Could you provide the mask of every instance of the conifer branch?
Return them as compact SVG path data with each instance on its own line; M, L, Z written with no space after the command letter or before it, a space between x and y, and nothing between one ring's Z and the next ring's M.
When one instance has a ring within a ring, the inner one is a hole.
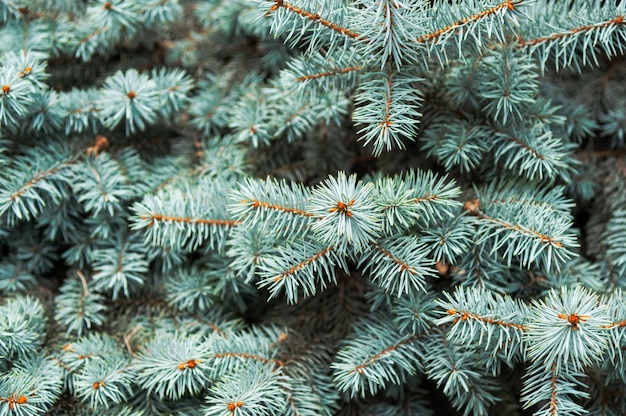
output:
M433 413L421 396L438 387L456 414L489 415L521 403L521 412L555 416L621 412L626 361L626 297L620 279L626 272L626 178L619 148L626 142L626 105L621 64L626 50L626 1L586 0L149 0L31 1L26 8L0 2L0 88L0 415L91 414L126 416L161 414L329 416L344 411L380 415ZM599 148L595 158L580 156L591 143ZM522 384L520 395L510 395L505 386ZM57 290L36 283L52 276ZM602 402L618 389L616 406ZM580 75L557 73L562 67L573 67Z
M363 266L363 271L369 272L373 281L381 287L388 293L399 297L408 293L415 293L425 289L426 278L434 276L432 269L433 261L427 254L428 250L426 246L418 243L416 238L408 236L393 236L380 241L370 241L370 250L365 252L363 257L359 261L359 266Z
M531 47L546 43L556 42L569 37L576 37L595 30L605 29L613 25L618 26L623 25L625 22L626 16L622 15L608 20L590 25L585 25L570 29L566 29L562 32L531 39L524 39L518 36L516 48L522 49Z
M586 377L584 373L560 366L557 362L551 362L547 368L533 363L527 371L522 392L522 399L525 409L536 404L542 406L537 412L545 415L556 416L565 413L575 415L585 413L584 409L579 403L581 399L589 399L589 394L584 390L588 387L579 380Z
M28 154L15 157L9 167L13 170L13 175L0 175L0 218L6 214L7 223L11 225L20 220L28 220L38 216L48 205L55 205L68 196L68 190L65 185L70 182L70 176L69 170L75 165L75 157L71 156L68 148L59 146L44 146L39 148L29 149Z
M280 274L273 278L273 282L276 283L285 278L295 274L298 271L314 263L323 257L327 256L331 251L336 249L336 246L328 246L310 257L284 271Z
M265 201L254 200L241 200L240 203L245 205L249 204L252 208L257 209L265 209L297 215L305 217L315 217L315 215L307 211L292 207L284 206L278 204L272 203Z
M404 334L388 330L393 324L381 316L373 315L367 322L360 322L354 325L352 334L344 343L331 366L334 371L334 381L341 391L348 391L352 397L358 395L362 396L366 393L374 394L380 389L389 384L397 383L404 379L408 374L412 374L419 368L420 358L424 353L417 342L419 334Z
M626 326L626 320L620 320L622 321L617 321L607 325L603 325L600 327L608 329L618 328L625 328Z
M235 219L241 221L246 228L254 228L258 223L263 223L268 232L281 236L297 230L304 230L317 215L309 211L305 205L310 196L310 190L300 185L283 181L276 181L269 178L264 180L247 179L241 182L237 188L231 191L230 198L231 203L228 207L229 211Z
M548 192L545 188L539 188L534 194L514 191L514 189L525 189L519 184L499 185L496 181L484 191L484 198L466 202L463 208L478 219L479 244L488 240L492 241L491 254L504 247L504 256L509 263L514 256L525 266L533 262L551 267L553 263L557 267L573 255L569 248L577 246L573 236L567 231L572 221L570 210L571 202L563 197L562 190L554 189ZM486 201L499 201L491 205ZM508 203L502 203L503 198Z
M390 120L392 111L392 98L394 94L393 79L394 73L390 69L387 73L387 87L385 91L385 98L384 96L385 104L385 108L383 118L380 124L381 131L380 134L382 136L388 136L388 130L393 121Z
M358 132L363 135L358 139L364 141L364 146L373 143L373 154L378 157L384 149L388 151L395 147L401 149L405 147L403 139L414 140L417 133L420 114L418 110L421 100L420 91L412 84L419 82L420 78L409 72L398 71L389 67L387 71L365 73L358 87L356 101L357 107L353 114L354 124L363 126Z
M423 35L416 39L416 43L421 43L436 42L441 36L455 31L468 24L480 21L498 13L499 12L508 10L510 11L514 10L516 6L520 5L525 0L508 0L488 9L467 17L447 26L436 30L430 33Z
M354 373L355 372L361 375L365 374L365 370L375 362L377 361L406 344L412 342L419 337L416 335L412 335L402 340L379 351L360 364L356 365L350 373Z
M277 359L271 358L262 357L254 354L239 352L224 352L220 353L216 353L212 356L216 359L231 358L231 357L257 361L264 363L274 363L275 365L280 367L284 365L283 361Z
M405 271L413 275L417 273L416 269L407 263L396 257L388 250L384 248L378 243L374 241L369 242L380 252L386 257L390 259L399 266L401 271Z
M504 229L528 236L538 240L543 244L547 244L552 245L559 249L563 248L563 243L548 235L542 234L534 230L518 224L514 224L498 218L492 217L483 213L478 208L469 208L468 211L480 219L496 225L500 226ZM465 207L470 206L474 206L474 204L479 204L479 200L475 200L468 204L467 201Z
M458 287L453 294L444 293L445 301L441 299L436 301L445 311L444 316L437 321L438 325L451 323L447 336L448 340L459 345L470 343L480 345L485 343L485 349L493 357L503 353L509 360L513 360L522 349L522 337L527 328L525 322L529 313L527 306L521 302L506 296L496 294L486 288L466 288Z
M346 28L344 28L334 23L322 18L318 13L313 14L283 0L269 0L275 2L264 16L269 16L274 11L280 8L283 8L302 17L332 30L353 39L358 39L360 35Z
M177 217L155 213L150 215L146 214L139 215L139 219L148 221L147 227L151 227L155 226L160 222L175 223L196 224L216 226L223 226L227 227L239 225L242 221L233 220L200 218L184 217Z
M362 68L361 64L355 66L340 68L338 68L328 71L312 74L300 76L294 79L298 82L303 82L311 80L345 74L356 71L360 71Z
M555 361L551 367L551 375L550 390L551 390L550 397L550 402L549 407L551 416L557 416L558 407L557 404L557 366Z
M446 311L449 315L455 316L453 323L459 322L457 320L465 321L469 319L473 319L480 322L485 323L492 325L504 327L517 329L523 331L526 329L524 325L512 322L508 322L495 319L488 317L480 316L476 314L466 311L460 310L450 309Z
M335 282L335 269L338 265L342 269L347 270L344 254L340 252L340 247L336 245L326 245L316 241L304 240L300 242L294 242L285 247L279 247L277 251L264 257L258 265L259 287L269 287L271 298L276 296L283 290L289 303L295 303L302 293L305 297L315 294L320 287L325 288L329 282Z
M10 199L14 202L20 198L23 194L34 187L38 183L44 180L73 164L73 162L67 162L49 170L36 172L28 182L24 184L21 188L17 190L10 195Z
M509 140L514 143L521 148L527 151L532 154L535 158L542 161L545 160L545 156L541 154L535 149L534 149L528 145L529 144L523 142L519 139L513 136L509 136Z

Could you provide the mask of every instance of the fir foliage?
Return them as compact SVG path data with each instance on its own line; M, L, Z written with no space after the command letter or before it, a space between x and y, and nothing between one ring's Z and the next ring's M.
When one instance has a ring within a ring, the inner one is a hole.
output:
M75 415L307 416L356 415L625 415L626 411L626 199L625 1L591 0L378 0L132 0L0 0L0 416Z

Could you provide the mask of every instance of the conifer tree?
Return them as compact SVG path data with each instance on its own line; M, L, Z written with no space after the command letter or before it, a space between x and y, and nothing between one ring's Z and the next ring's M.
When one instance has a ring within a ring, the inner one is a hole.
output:
M619 0L379 0L85 0L0 0L0 416L69 415L313 416L318 415L626 415L626 85L626 2Z

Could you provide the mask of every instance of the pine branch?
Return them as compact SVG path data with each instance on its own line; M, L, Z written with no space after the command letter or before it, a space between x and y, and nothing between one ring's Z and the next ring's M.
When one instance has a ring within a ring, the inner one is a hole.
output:
M383 214L383 229L386 234L399 233L407 230L421 219L425 223L435 222L440 219L455 215L450 211L455 207L459 207L460 203L454 199L460 192L454 181L448 181L446 176L441 177L430 171L410 170L404 174L378 180L374 184L378 195L376 203Z
M524 2L524 0L507 0L488 9L473 14L444 27L427 34L425 34L416 39L416 42L421 43L430 43L443 42L443 37L448 37L453 33L461 31L461 29L467 29L466 32L471 32L471 25L486 19L490 18L495 15L502 14L507 11L513 11L516 7ZM464 26L470 26L469 29Z
M387 66L396 70L400 70L402 66L418 60L418 55L413 40L421 23L425 20L425 2L418 0L413 0L406 2L401 2L394 0L385 0L377 3L358 1L352 6L353 18L351 19L354 29L361 34L356 47L361 50L360 54L364 66L378 68L383 71Z
M282 99L289 95L294 95L298 98L296 102L300 105L307 103L314 105L335 92L342 97L347 91L351 91L356 87L358 77L364 67L356 48L350 48L345 51L341 50L337 52L329 51L301 54L287 60L287 68L282 70L274 81ZM273 101L279 97L272 97Z
M566 4L555 4L548 8L535 8L530 18L539 19L547 23L539 27L525 27L527 36L518 36L516 47L521 50L525 50L537 57L543 71L549 63L555 66L557 70L571 66L578 70L582 69L580 65L598 64L598 51L601 50L609 57L625 53L622 45L626 34L624 30L624 4L620 2L604 7L600 7L592 2L577 2L571 6Z
M459 165L462 172L468 172L479 166L489 148L488 139L490 135L488 129L482 126L476 126L465 120L450 120L449 117L443 117L432 122L422 136L422 149L427 150L429 156L436 156L440 163L444 165L447 170L450 170Z
M471 246L472 236L475 232L473 218L460 213L455 217L443 218L431 227L423 231L423 235L421 242L426 244L430 251L430 256L437 262L442 262L446 265L456 264L459 258L471 251Z
M381 317L374 317L370 321L357 324L351 336L345 340L331 367L334 373L334 381L341 391L348 392L352 398L358 396L363 397L367 394L374 394L380 389L388 385L401 383L407 375L412 374L419 368L418 358L422 353L417 341L417 336L391 332L389 323Z
M312 220L318 218L315 214L307 210L307 202L310 198L310 191L298 184L269 179L265 180L245 179L240 183L238 188L231 191L229 210L235 219L242 222L243 226L247 228L254 228L261 225L268 233L280 236L301 232L312 223Z
M88 158L74 165L71 173L74 175L73 186L76 197L83 205L85 210L96 216L102 211L113 217L115 213L122 210L123 202L130 199L134 196L130 184L130 180L123 170L123 167L106 153L100 153L94 158Z
M335 23L329 21L321 17L319 13L312 13L297 6L289 3L283 0L273 0L273 4L265 14L265 16L269 16L273 12L279 9L284 9L301 17L310 21L328 28L338 33L353 39L358 39L360 35Z
M556 41L571 36L579 36L585 32L602 29L606 28L611 25L619 25L624 24L624 20L626 16L616 16L618 17L591 25L586 25L570 29L563 33L559 33L537 38L525 40L522 38L518 38L518 48L532 47L543 43Z
M374 239L380 234L382 216L375 202L372 183L357 182L356 174L348 176L343 172L339 172L336 178L331 176L313 189L307 209L320 218L311 227L319 241L326 245L333 245L343 250L349 247L358 253L368 245L370 240Z
M517 131L509 131L496 128L490 128L495 132L494 143L496 161L502 163L510 169L518 172L519 176L524 176L531 180L548 178L552 179L560 177L569 183L571 166L564 161L571 159L566 156L571 152L574 146L565 142L561 139L554 137L551 131L543 129L540 124Z
M524 323L530 313L525 305L506 296L501 296L484 289L467 289L457 288L453 294L444 293L445 300L439 298L436 303L446 311L446 315L437 321L438 325L453 323L447 333L447 339L459 345L480 345L485 344L485 350L489 350L493 357L503 352L509 364L514 362L515 357L519 357L522 350L522 335L526 328Z
M560 371L557 364L553 363L548 370L538 365L532 365L525 376L522 392L522 400L525 409L537 405L541 405L541 408L535 414L550 416L564 415L580 415L586 413L584 409L578 402L581 399L585 399L589 398L589 394L583 390L587 387L579 380L585 377L585 375L574 370Z
M160 397L167 397L173 400L179 400L184 394L192 394L200 392L209 381L207 374L209 370L207 361L211 358L198 337L191 336L187 337L179 334L158 334L155 338L147 344L145 350L137 355L135 362L135 369L137 373L137 382L149 392L153 392Z
M524 202L516 203L512 201L505 205L500 204L482 205L481 199L466 202L464 208L472 215L477 217L479 226L478 231L481 236L479 242L493 241L492 253L504 246L504 256L510 264L513 258L517 258L521 265L527 267L533 263L545 265L548 269L553 266L557 268L574 254L568 249L575 247L576 243L573 235L569 229L571 225L571 219L566 215L555 213L551 210L544 210ZM493 186L484 193L486 200L499 200L497 186Z
M255 416L285 412L287 405L287 395L288 387L285 377L268 365L252 365L246 368L225 377L211 390L211 394L207 397L208 407L205 414L213 416L228 414L247 414Z
M104 300L104 296L89 291L88 285L85 277L81 271L77 269L76 274L80 279L80 282L75 279L67 279L64 283L60 290L61 293L57 299L57 308L55 314L55 319L63 324L67 329L67 333L73 332L80 336L94 325L99 326L103 324L105 320L103 312L107 309L103 304Z
M258 267L259 287L268 287L270 292L270 298L275 297L284 290L288 303L296 303L301 295L305 297L315 295L320 288L325 289L330 282L335 282L335 268L338 266L347 271L345 260L336 246L328 246L315 242L305 240L291 243L284 247L279 247L276 253L265 257Z
M40 414L48 412L56 401L60 398L63 386L63 377L61 368L52 360L42 355L32 355L26 359L15 361L13 367L4 373L0 385L0 411L4 414Z
M18 358L25 358L36 356L41 350L45 333L42 331L46 324L46 320L42 304L37 300L31 297L23 296L19 296L14 298L6 300L4 304L0 305L0 356L5 357L12 361Z
M434 262L427 256L426 246L418 244L416 237L395 236L383 240L370 242L371 249L365 252L359 260L358 266L371 275L373 281L384 289L388 294L399 296L416 291L425 290L425 279L433 276L432 266Z
M207 340L209 352L207 365L210 365L210 376L214 379L222 378L226 374L232 373L232 369L244 367L243 369L260 364L274 370L278 370L284 365L283 361L277 358L277 346L275 341L280 337L281 329L274 327L259 327L252 328L248 331L242 331L235 333L229 333L227 338L221 335L212 334Z
M354 66L341 68L336 68L330 71L320 72L312 74L308 74L300 75L294 79L298 82L305 82L318 79L320 78L329 77L346 74L354 71L358 71L362 69L362 65L358 65Z
M436 382L438 387L442 388L443 392L450 400L452 405L457 409L462 410L467 414L481 415L485 416L489 414L489 409L493 404L501 399L495 379L487 373L490 367L484 368L484 357L475 351L470 353L468 349L463 345L452 342L445 342L446 336L443 332L436 331L430 335L424 347L428 353L424 355L424 361L425 373ZM469 359L470 355L474 359Z
M390 416L432 413L450 406L459 414L482 416L517 411L540 415L619 414L625 402L626 364L626 233L626 174L618 151L603 150L626 142L623 71L625 1L591 0L228 0L151 0L29 1L26 8L0 0L0 313L0 416L83 413L116 416L183 414L191 416L331 416L339 413ZM429 383L440 389L447 403L430 405L421 397ZM583 157L591 146L603 161Z
M206 242L212 247L223 247L230 228L238 225L238 221L227 217L225 203L225 190L213 186L209 192L184 192L179 189L174 189L170 191L161 191L154 195L145 195L142 201L134 204L131 208L135 214L131 219L131 229L136 230L145 230L145 238L153 244L182 251L194 250ZM192 185L196 190L198 185Z
M402 150L405 146L402 139L414 140L417 133L417 125L421 116L418 110L422 100L420 92L413 86L422 79L409 72L401 72L390 69L385 72L370 72L362 74L355 102L357 106L353 114L353 120L357 126L364 126L358 131L362 135L360 139L364 141L364 146L373 143L373 154L379 157L383 150L390 150L396 146Z
M73 165L74 161L66 147L52 146L47 146L29 150L25 155L16 157L10 167L14 173L10 176L0 176L0 216L6 216L7 224L13 225L20 220L29 220L38 216L50 205L56 205L68 195L66 185L70 180L66 170Z
M139 234L132 234L128 236L118 236L114 240L106 242L93 252L92 261L94 272L93 277L96 289L101 290L111 291L113 300L117 299L120 292L127 297L139 287L143 286L148 270L148 264L146 256L147 249L142 243Z
M434 327L436 306L435 303L435 295L430 291L422 292L401 297L395 300L391 310L394 322L400 331L412 334L423 335L429 332Z
M579 286L572 289L564 287L558 292L554 290L550 291L545 299L541 301L534 301L531 311L532 315L526 327L525 340L530 345L528 353L530 359L535 362L543 364L545 369L550 369L555 362L557 371L572 369L578 371L600 360L602 355L607 350L609 334L606 329L610 322L607 315L607 305L598 302L598 297Z
M240 222L234 220L212 219L200 218L180 217L176 217L158 214L155 213L150 215L146 214L139 215L139 219L144 220L149 220L147 227L151 227L156 225L160 221L164 222L177 223L192 224L224 226L234 226L239 224Z

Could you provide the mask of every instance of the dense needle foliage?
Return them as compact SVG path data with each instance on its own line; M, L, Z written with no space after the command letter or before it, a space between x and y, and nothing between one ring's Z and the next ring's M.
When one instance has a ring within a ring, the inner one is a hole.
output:
M63 415L307 416L332 415L625 415L626 407L626 2L591 0L194 0L0 0L0 416Z

